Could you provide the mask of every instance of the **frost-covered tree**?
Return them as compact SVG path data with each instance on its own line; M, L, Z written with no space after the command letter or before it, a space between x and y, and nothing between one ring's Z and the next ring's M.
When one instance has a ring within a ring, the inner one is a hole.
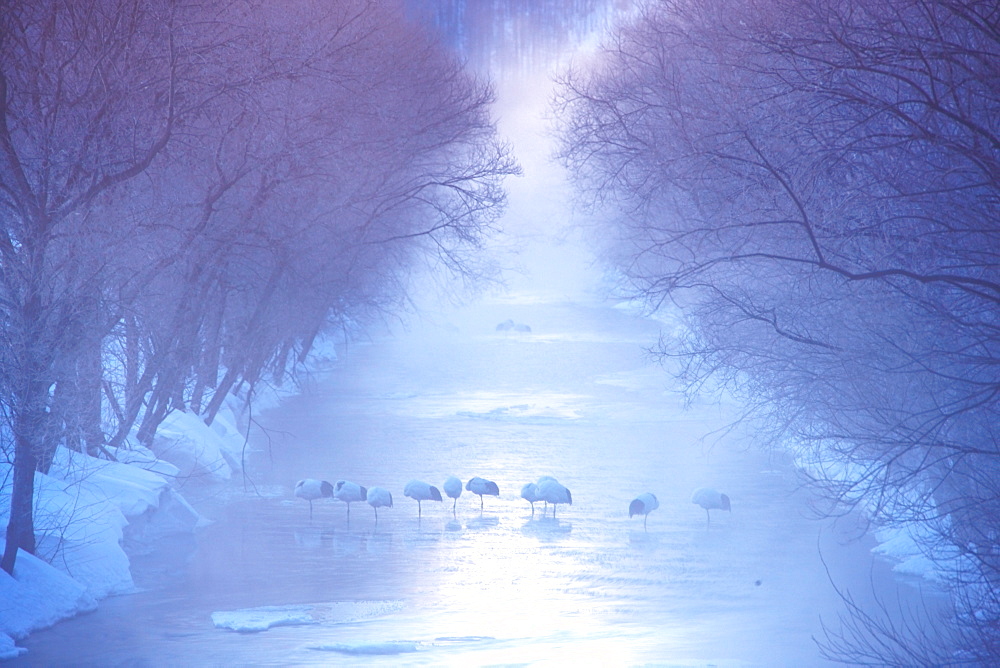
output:
M614 210L613 222L600 228L609 259L618 267L631 291L655 310L671 300L682 307L690 327L682 341L664 340L659 352L679 360L679 372L693 390L712 382L733 392L762 424L761 439L793 447L812 476L835 501L860 506L879 524L902 526L921 536L928 555L954 580L961 625L976 632L961 638L974 659L997 659L1000 519L996 483L999 461L1000 262L1000 14L995 3L939 0L677 1L651 4L605 48L593 69L568 75L557 103L562 120L562 155L590 203Z
M18 547L33 551L32 493L35 468L45 467L66 424L78 424L81 406L75 399L89 382L91 362L108 325L105 296L117 249L140 235L131 222L92 215L94 208L125 197L124 187L146 171L170 143L196 97L187 95L189 85L183 75L193 54L176 30L183 13L171 3L9 2L0 15L0 325L0 403L13 440L13 488L2 568L11 572Z
M255 45L278 70L233 105L226 120L212 119L210 126L230 128L218 144L200 146L181 161L168 163L169 182L184 183L183 192L203 191L203 205L190 210L193 225L202 229L199 245L184 262L157 280L164 287L141 315L145 335L139 347L142 386L123 393L133 397L150 391L139 436L147 439L167 409L201 409L210 421L231 388L239 382L252 384L269 374L279 379L290 359L303 357L319 331L331 322L360 321L372 313L393 310L403 303L408 275L420 261L443 264L456 275L473 282L489 276L490 267L478 250L503 207L500 179L517 170L488 117L491 89L467 76L438 46L384 5L345 2L326 12L257 11L247 19ZM115 438L122 439L141 405L132 400Z
M410 23L395 4L360 0L205 3L43 0L5 3L0 18L0 414L5 456L14 469L3 569L11 572L18 548L34 551L32 504L34 472L45 469L59 443L94 453L122 443L134 425L147 440L168 410L195 408L210 419L230 388L282 370L292 352L302 354L326 322L400 304L409 272L419 262L440 262L473 281L490 271L476 253L503 208L502 178L517 170L488 117L489 87L468 77Z

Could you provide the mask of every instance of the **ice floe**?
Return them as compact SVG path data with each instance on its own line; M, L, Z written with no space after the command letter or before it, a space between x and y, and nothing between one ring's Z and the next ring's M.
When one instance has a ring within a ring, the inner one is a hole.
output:
M237 610L212 612L212 623L217 627L245 633L260 632L276 626L287 626L317 624L335 624L355 622L379 617L396 612L403 607L402 601L347 601L305 604L264 606Z

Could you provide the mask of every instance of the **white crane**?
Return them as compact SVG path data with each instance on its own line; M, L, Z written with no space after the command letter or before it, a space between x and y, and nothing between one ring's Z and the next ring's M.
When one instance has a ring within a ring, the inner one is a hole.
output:
M646 528L646 521L648 518L648 514L659 507L658 499L654 494L646 492L640 495L631 502L629 508L629 517L640 514L644 515L644 531Z
M393 502L391 492L383 488L375 486L367 489L366 498L368 504L372 506L375 512L376 523L377 525L378 517L377 511L378 507L384 507L393 508Z
M538 484L538 494L539 498L549 503L553 504L553 517L556 517L556 505L562 503L572 505L572 498L570 490L554 479L547 479Z
M554 482L558 482L556 478L551 476L541 476L536 482L536 488L541 486L543 483L551 481ZM547 506L549 502L545 501L543 509L543 516L547 511ZM537 500L544 500L539 497Z
M442 501L442 497L438 488L420 480L412 480L406 484L404 491L404 495L418 501L418 519L422 513L421 506L421 501L428 500Z
M450 476L444 481L443 488L448 497L454 499L453 506L453 515L456 515L457 500L461 495L463 490L462 481L458 478L454 476Z
M521 497L526 500L531 504L533 518L535 510L534 507L534 502L541 500L538 494L538 487L536 483L529 482L524 485L521 490Z
M334 497L347 503L348 507L347 515L349 521L350 515L350 504L353 502L364 502L367 498L367 489L350 481L338 480L334 486Z
M488 495L499 496L499 490L497 484L494 482L477 476L470 479L466 485L465 489L480 496L481 502L481 511L483 508L483 495Z
M717 491L711 488L697 488L692 495L692 503L696 504L705 509L708 517L708 523L710 526L710 509L725 510L731 512L731 507L730 498L725 494Z
M333 486L329 482L315 479L305 479L297 481L294 490L294 496L308 500L310 505L310 519L312 518L313 512L313 500L332 497L334 492Z

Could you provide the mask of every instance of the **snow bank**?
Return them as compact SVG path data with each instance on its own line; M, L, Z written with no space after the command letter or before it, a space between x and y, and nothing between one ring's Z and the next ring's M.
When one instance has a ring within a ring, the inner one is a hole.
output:
M126 464L160 475L169 480L176 479L180 474L180 470L175 466L156 457L152 451L134 442L129 449L106 446L106 448L119 463Z
M124 463L98 459L60 446L55 455L49 472L50 476L64 480L75 480L95 496L101 498L118 507L126 518L136 517L158 507L161 494L169 487L168 480L160 474Z
M96 606L96 600L109 595L135 591L129 559L123 548L125 531L134 526L142 527L142 534L159 535L173 531L190 531L203 520L170 486L170 479L161 473L177 473L175 467L139 452L136 458L140 465L102 460L60 447L56 452L48 475L35 473L35 514L36 556L20 551L16 560L14 578L0 571L0 656L13 656L21 652L4 638L16 639ZM0 527L9 520L12 467L9 463L0 463Z
M974 567L969 556L963 555L955 545L942 541L940 535L933 526L927 523L912 523L899 526L877 526L873 532L879 544L872 551L894 562L893 571L902 575L922 578L932 582L946 583L955 573L973 571ZM947 525L948 517L942 520Z
M4 633L0 633L0 660L3 660L15 658L26 652L26 649L17 647L14 642L14 639Z
M98 598L114 593L124 593L134 589L129 567L129 561L121 546L126 518L118 507L107 500L107 494L96 490L94 484L85 485L82 481L65 480L35 472L35 515L36 555L54 566L83 585L91 596ZM6 525L9 518L9 498L12 482L8 482L0 491L4 501L0 507L0 525ZM11 464L0 463L0 478L11 481Z
M0 660L15 657L26 651L16 646L15 641L61 620L95 608L97 599L110 595L135 591L128 557L122 546L127 537L133 550L137 543L148 545L166 534L188 532L207 523L171 485L179 477L202 477L209 480L228 480L239 467L248 421L245 397L230 396L211 426L192 413L171 412L159 427L150 450L136 444L128 449L107 448L116 461L99 459L61 447L57 451L48 474L35 473L35 521L37 556L19 551L13 577L0 570ZM266 612L221 613L217 625L259 631L253 627L297 623L308 615L311 622L356 619L385 613L387 604L364 602L276 609ZM284 388L264 386L254 394L253 410L264 410L299 392L297 381ZM9 462L0 462L0 529L9 521L12 467ZM300 370L305 373L317 372L337 358L332 341L319 341L315 354Z
M151 451L141 447L135 451L111 448L112 454L127 461L110 461L96 458L60 447L54 459L49 475L65 480L72 480L95 497L103 499L119 508L127 520L124 530L125 538L137 543L147 543L167 535L190 532L209 523L171 486L171 481L179 474L176 466L155 458Z
M12 658L26 651L14 645L14 640L24 638L32 631L50 626L61 620L96 608L96 602L83 585L40 559L23 551L19 551L15 565L13 577L0 569L0 659ZM5 542L0 538L0 552L5 548Z
M898 498L891 500L899 509L897 522L879 524L876 502L859 496L859 507L865 516L874 522L872 533L877 542L872 552L892 563L892 570L901 576L914 577L937 583L944 582L954 573L968 567L963 561L968 559L954 546L941 541L939 531L947 528L948 518L939 519L933 495L915 486L896 490ZM874 462L846 462L831 456L825 458L821 451L805 450L796 455L795 463L801 469L821 479L848 482L867 479L871 474L871 468L878 468ZM936 522L943 522L942 526L936 528ZM878 503L887 503L884 498Z
M230 435L225 436L205 423L201 417L191 412L172 411L164 420L158 428L151 447L156 456L176 466L183 477L205 477L212 480L229 480L234 470L238 470L242 436L238 442Z

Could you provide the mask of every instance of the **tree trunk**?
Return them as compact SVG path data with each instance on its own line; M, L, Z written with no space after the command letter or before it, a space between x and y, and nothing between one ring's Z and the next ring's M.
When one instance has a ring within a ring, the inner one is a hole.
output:
M137 432L137 437L140 443L147 447L151 447L157 427L166 415L169 407L171 393L169 380L161 379L156 384L139 428Z
M10 515L6 533L6 544L0 567L12 576L18 548L32 554L35 552L35 544L33 516L34 478L37 461L34 454L32 444L26 437L18 436L16 440L13 484L11 498Z
M206 424L211 425L225 398L236 381L239 377L239 371L234 368L230 368L215 390L211 400L206 408L204 416L204 420Z
M12 575L18 548L34 555L36 549L33 516L34 494L34 478L38 463L38 453L43 453L50 449L44 441L47 430L45 423L48 417L45 407L48 390L47 383L36 379L26 383L28 390L19 397L18 410L14 417L15 452L13 466L13 480L9 521L7 526L5 550L0 564L0 568Z
M83 345L76 365L77 379L79 429L84 443L84 451L92 455L104 448L105 435L102 429L102 402L101 398L103 374L102 353L102 340L98 338L94 340L89 340Z

